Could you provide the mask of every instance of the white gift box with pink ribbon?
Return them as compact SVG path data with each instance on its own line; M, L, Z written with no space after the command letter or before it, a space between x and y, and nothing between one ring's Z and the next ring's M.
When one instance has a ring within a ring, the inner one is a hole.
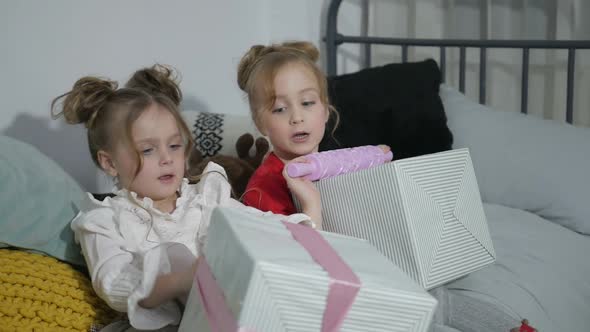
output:
M325 179L315 182L321 194L323 223L324 230L366 239L427 290L456 279L495 262L495 254L468 148L448 151L398 160L372 168Z
M259 217L232 208L217 208L213 213L204 255L200 260L192 289L184 312L179 331L276 331L427 331L437 304L435 299L366 241L346 236L316 231L309 227L283 222L276 216Z

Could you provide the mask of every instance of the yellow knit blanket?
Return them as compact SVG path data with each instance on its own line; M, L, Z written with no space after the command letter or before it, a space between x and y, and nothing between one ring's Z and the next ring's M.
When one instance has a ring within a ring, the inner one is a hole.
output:
M50 257L24 251L8 249L0 249L0 331L88 331L93 326L107 325L120 315L112 310L95 294L90 282L87 277L67 264Z

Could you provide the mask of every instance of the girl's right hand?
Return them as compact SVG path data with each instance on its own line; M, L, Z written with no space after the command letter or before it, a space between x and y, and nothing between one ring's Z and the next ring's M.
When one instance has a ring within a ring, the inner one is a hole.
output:
M173 299L181 299L186 298L191 289L196 271L197 266L200 260L196 259L192 264L192 265L180 270L164 274L158 276L151 292L147 297L139 301L139 305L145 308L153 308Z

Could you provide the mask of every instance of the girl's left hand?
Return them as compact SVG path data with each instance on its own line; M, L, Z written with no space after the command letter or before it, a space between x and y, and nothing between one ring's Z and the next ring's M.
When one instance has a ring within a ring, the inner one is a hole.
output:
M287 163L284 168L282 173L287 183L288 188L299 202L303 213L307 214L319 229L321 222L321 200L319 191L311 181L303 177L292 178L287 173L287 165L291 163L295 163L308 162L305 157L302 156L294 159Z

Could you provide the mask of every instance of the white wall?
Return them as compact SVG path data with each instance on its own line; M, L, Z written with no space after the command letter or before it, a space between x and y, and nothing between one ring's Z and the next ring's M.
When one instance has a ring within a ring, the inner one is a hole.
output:
M157 62L173 65L182 73L181 87L185 95L184 108L236 114L248 114L247 105L236 83L236 67L242 54L253 44L288 39L308 39L319 44L320 19L324 1L314 0L186 0L158 1L154 0L96 1L61 0L45 1L23 0L5 0L0 2L0 115L0 132L33 144L60 164L88 190L95 190L95 170L87 150L85 132L81 126L71 126L49 118L49 106L52 99L71 88L75 80L85 75L105 76L123 83L133 71Z
M49 104L54 97L70 89L75 80L85 75L102 75L123 83L134 70L158 62L175 66L183 75L181 86L185 95L184 108L235 114L247 114L247 104L235 81L236 67L242 54L253 44L275 42L291 39L305 39L316 43L323 52L321 40L325 30L325 17L329 0L132 0L119 1L113 0L90 1L68 0L37 1L33 0L1 0L0 8L0 132L33 144L56 161L88 190L96 191L95 169L87 150L85 132L80 126L71 126L49 118ZM479 38L483 28L479 22L482 3L469 0L372 0L370 32L380 36L413 37L454 37ZM556 35L560 38L586 38L590 27L584 15L590 8L586 0L546 0L524 13L509 0L488 0L493 4L490 36L497 38L515 38L514 32L522 28L522 17L540 18L523 26L527 37L540 38L547 36L534 33L549 30L545 21L546 7L557 6ZM519 75L518 55L507 55L512 71L504 72L504 63L497 69L491 63L489 77L506 76L512 83L490 88L488 96L495 108L508 109L519 106L519 98L515 92ZM358 35L361 31L361 0L343 0L337 26L341 33ZM575 107L581 109L590 104L590 95L578 89L588 85L589 51L577 57L578 74ZM362 62L360 47L356 45L344 45L339 48L339 72L352 72L359 69ZM530 108L551 117L557 101L561 102L564 92L558 90L550 100L532 95ZM399 61L399 51L388 47L373 47L374 64ZM563 84L563 56L538 60L543 63L560 61L555 85ZM468 58L468 80L475 80L477 67L470 62L478 55L470 51ZM438 59L437 50L410 52L410 60L431 56ZM576 123L590 124L590 111L574 117ZM548 81L544 68L531 68L532 77L542 74L541 82ZM456 54L449 54L447 71L456 67ZM467 94L476 100L474 84L469 84Z

